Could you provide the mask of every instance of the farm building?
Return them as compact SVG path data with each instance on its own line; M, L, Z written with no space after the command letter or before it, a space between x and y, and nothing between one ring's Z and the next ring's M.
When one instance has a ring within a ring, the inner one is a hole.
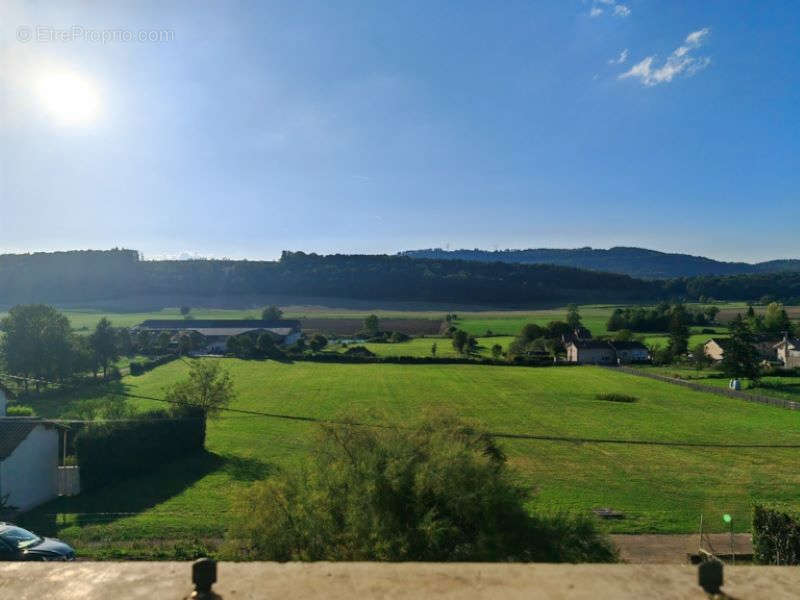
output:
M649 351L645 345L639 342L624 342L597 340L574 340L566 343L567 355L567 361L582 364L616 364L638 362L647 362L650 358Z
M258 334L265 332L269 333L275 338L276 342L287 345L295 342L301 335L301 325L299 320L277 320L273 321L255 320L201 320L187 319L185 320L147 320L133 328L133 332L145 331L155 334L167 332L176 338L181 335L195 332L201 335L205 341L205 350L209 352L220 352L225 350L227 341L231 337L249 333Z
M777 348L778 344L776 338L764 337L758 337L755 346L758 351L759 357L763 360L773 362L778 359ZM724 356L725 349L728 343L728 339L724 338L710 338L704 345L704 353L714 361L721 361Z
M800 367L800 339L790 337L786 334L783 339L775 345L775 348L778 360L780 362L787 368L796 368Z
M7 497L8 505L22 511L30 509L55 497L59 492L59 432L63 427L41 419L0 416L0 497Z

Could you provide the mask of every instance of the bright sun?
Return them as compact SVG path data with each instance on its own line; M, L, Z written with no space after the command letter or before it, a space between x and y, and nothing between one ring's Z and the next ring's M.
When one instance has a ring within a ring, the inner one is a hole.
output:
M87 123L95 119L98 114L100 106L99 92L90 80L76 73L68 71L58 71L45 74L38 80L37 91L39 98L47 112L60 123L72 125Z

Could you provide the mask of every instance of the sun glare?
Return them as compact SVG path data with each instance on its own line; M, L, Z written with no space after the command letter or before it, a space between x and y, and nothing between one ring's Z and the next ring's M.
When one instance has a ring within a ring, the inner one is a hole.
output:
M68 71L46 73L38 80L37 91L40 101L49 115L61 124L75 125L88 123L95 119L98 114L100 106L100 100L98 90L92 81L76 73Z

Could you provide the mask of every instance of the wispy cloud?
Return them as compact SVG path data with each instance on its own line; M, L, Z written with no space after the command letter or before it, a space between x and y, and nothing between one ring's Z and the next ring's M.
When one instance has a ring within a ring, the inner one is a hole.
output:
M612 59L608 60L609 64L621 64L625 63L629 55L628 48L622 50L617 58Z
M589 13L590 17L595 18L604 14L606 7L614 16L621 17L627 17L632 13L628 6L617 2L617 0L592 0L592 4Z
M621 4L615 4L613 11L615 16L624 17L630 16L631 12L630 8L625 5Z
M690 76L710 65L711 58L706 56L701 57L693 56L692 52L704 44L711 31L707 27L690 33L685 39L684 43L673 51L661 66L653 67L655 55L648 56L633 66L626 72L619 75L619 79L630 78L637 78L644 86L653 86L670 82L676 77L682 74Z

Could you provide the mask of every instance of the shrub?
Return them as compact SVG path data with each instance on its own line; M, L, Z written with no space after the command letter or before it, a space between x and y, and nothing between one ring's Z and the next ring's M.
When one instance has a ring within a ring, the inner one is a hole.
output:
M389 341L392 343L400 343L405 342L411 339L411 336L399 331L395 331L390 334Z
M346 356L375 357L376 356L374 353L364 346L358 346L350 346L343 354Z
M6 416L15 416L19 417L30 416L35 416L35 412L33 408L29 406L23 405L10 405L6 407Z
M427 420L415 429L373 429L351 424L323 427L310 463L304 469L260 482L235 500L228 553L238 559L278 560L489 561L614 561L614 548L588 517L559 516L555 517L531 516L524 507L529 495L507 468L505 455L492 438L456 420L442 417Z
M170 411L159 410L139 415L140 420L91 424L80 432L75 441L75 448L81 470L81 482L84 489L96 488L125 478L155 470L164 463L202 450L205 428L205 420L201 410L181 407Z
M753 553L754 562L761 564L780 565L800 565L800 521L796 514L791 514L779 508L760 505L755 505L753 509L752 534L753 538Z
M639 399L637 397L623 394L615 393L602 393L600 394L596 394L596 399L606 401L625 403L632 403L637 401Z

